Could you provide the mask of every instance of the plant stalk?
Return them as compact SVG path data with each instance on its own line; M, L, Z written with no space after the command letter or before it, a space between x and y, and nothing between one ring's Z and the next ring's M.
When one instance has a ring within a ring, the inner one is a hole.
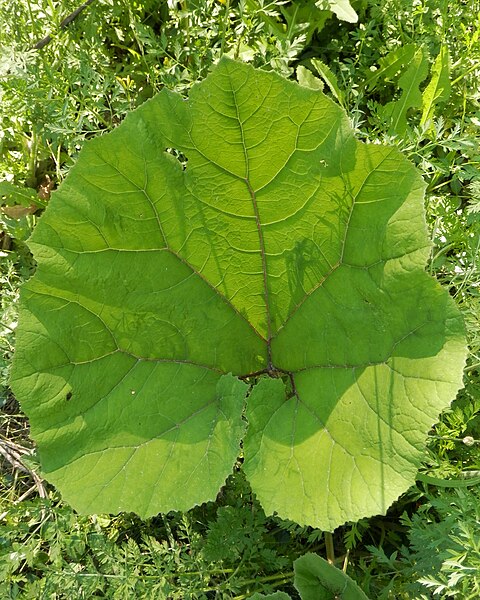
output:
M335 561L335 556L333 540L333 534L330 532L325 531L324 534L325 543L327 560L329 563L333 565Z

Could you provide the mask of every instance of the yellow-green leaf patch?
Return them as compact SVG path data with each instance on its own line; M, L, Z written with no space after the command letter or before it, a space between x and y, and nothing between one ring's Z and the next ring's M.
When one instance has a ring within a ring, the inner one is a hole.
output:
M12 386L30 420L45 475L79 512L135 511L143 516L187 508L215 497L240 454L253 489L267 512L329 530L344 522L383 511L414 481L428 430L461 386L465 349L463 322L450 297L424 270L429 248L423 213L423 181L412 165L392 148L357 142L344 112L320 92L224 58L206 79L193 87L188 100L165 90L130 115L115 131L85 144L77 163L53 198L30 241L39 269L23 289Z

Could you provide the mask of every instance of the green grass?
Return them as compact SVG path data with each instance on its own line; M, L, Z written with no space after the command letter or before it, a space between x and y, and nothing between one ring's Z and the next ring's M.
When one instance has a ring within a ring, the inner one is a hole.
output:
M465 316L470 353L465 370L465 387L431 432L423 473L439 478L460 480L480 473L480 122L480 4L477 0L448 1L360 0L354 3L360 20L350 25L317 11L312 0L282 3L263 0L187 0L176 2L96 0L64 30L59 27L63 18L78 6L74 1L6 0L0 15L0 180L41 191L47 203L49 189L62 181L86 139L112 129L136 106L165 86L185 94L222 53L295 78L299 65L311 70L334 100L340 98L359 136L370 144L380 141L398 145L420 169L427 184L426 212L433 243L429 270L452 295ZM26 200L17 215L0 214L0 284L2 292L0 317L0 445L2 452L0 493L0 598L246 598L255 591L267 593L281 588L296 597L292 586L292 560L309 550L326 556L322 532L265 516L240 473L231 477L216 501L182 514L171 514L144 521L132 515L82 517L75 514L38 475L33 445L28 437L28 426L8 388L8 372L13 349L18 287L34 269L25 241L43 209L30 209ZM480 552L478 544L478 487L448 488L419 483L392 506L387 515L344 526L333 534L338 566L343 566L371 598L477 598L480 594ZM432 119L422 125L422 109L413 107L405 112L406 129L399 134L385 118L385 105L401 99L400 80L408 68L406 64L367 85L381 64L388 65L393 53L411 43L423 53L427 75L417 86L423 95L443 43L448 44L450 94L434 108ZM52 39L42 50L31 50L37 41L50 34Z

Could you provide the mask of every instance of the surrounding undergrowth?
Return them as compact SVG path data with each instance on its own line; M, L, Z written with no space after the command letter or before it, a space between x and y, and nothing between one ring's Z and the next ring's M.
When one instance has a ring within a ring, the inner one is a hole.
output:
M132 514L77 516L39 476L27 423L7 384L13 348L18 287L35 269L25 242L55 187L61 182L85 140L114 128L128 112L165 86L185 94L193 83L204 76L222 53L319 87L345 108L361 140L397 144L420 169L427 185L426 209L432 240L430 270L456 301L466 321L470 352L465 371L465 387L431 432L419 482L384 515L341 527L333 536L336 564L356 580L370 598L480 598L480 509L480 312L480 5L478 1L362 0L352 3L360 17L358 23L346 23L319 9L313 0L285 1L249 0L127 1L95 0L65 28L60 22L78 6L73 0L4 0L0 15L0 194L2 201L0 244L1 313L0 318L0 582L0 598L115 598L242 599L256 592L285 591L294 596L292 561L309 550L326 556L324 533L264 515L239 470L230 477L216 500L183 514L170 514L143 521Z

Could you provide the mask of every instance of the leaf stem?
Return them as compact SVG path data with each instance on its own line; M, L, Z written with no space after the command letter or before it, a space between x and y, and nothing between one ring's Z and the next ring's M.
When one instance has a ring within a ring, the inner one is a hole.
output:
M443 479L430 476L421 473L417 473L416 479L421 482L443 488L466 488L471 486L475 486L480 484L480 477L474 477L463 479Z
M279 581L279 583L285 583L291 580L294 575L294 571L286 573L279 573L279 574L242 580L237 581L235 585L240 585L244 586L261 582L266 582ZM218 585L217 587L204 589L203 591L214 591L218 590ZM247 598L248 596L244 596Z
M288 376L290 380L293 395L299 400L300 400L296 387L295 381L294 378L293 373L289 372L288 371Z
M456 441L465 443L465 435L463 438L447 436L435 435L428 435L427 437L431 439L435 439L449 441ZM472 443L480 443L480 439L473 439L472 437Z
M469 74L480 67L480 61L472 65L465 71L459 76L450 83L452 87L458 83L463 79Z
M87 1L65 17L61 22L59 26L60 30L64 30L71 22L77 18L79 14L85 10L94 0L85 0ZM53 40L53 36L50 34L38 41L34 44L33 49L41 49ZM30 9L30 2L29 7Z
M225 40L226 36L227 24L229 18L230 8L230 0L226 0L225 5L225 13L223 21L222 34L220 53L220 57L223 56L225 48Z
M9 330L10 332L15 333L15 330L11 327L2 321L0 321L0 326L5 328Z
M335 560L335 556L333 540L333 534L330 532L324 531L324 535L326 550L327 561L331 564L334 565Z
M248 374L238 376L239 379L244 380L252 377L256 377L260 376L269 372L268 369L264 369L262 370L257 371L250 373L246 373Z

